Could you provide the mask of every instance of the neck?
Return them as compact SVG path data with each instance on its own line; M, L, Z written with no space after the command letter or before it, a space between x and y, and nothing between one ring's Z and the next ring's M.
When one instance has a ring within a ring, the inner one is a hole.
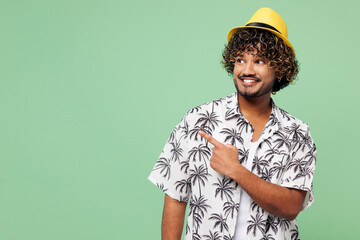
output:
M254 98L247 98L242 96L238 93L237 95L238 99L239 108L241 112L246 118L259 117L264 117L268 118L271 113L272 108L270 99L270 95L271 93L258 97Z

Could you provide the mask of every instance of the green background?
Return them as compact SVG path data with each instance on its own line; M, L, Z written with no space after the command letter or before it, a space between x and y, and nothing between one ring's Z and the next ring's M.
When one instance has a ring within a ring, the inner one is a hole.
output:
M360 88L359 69L359 2L350 0L330 1L191 0L175 1L46 0L0 0L0 240L45 240L160 239L160 224L162 211L163 195L147 178L172 129L190 108L211 100L231 94L234 90L232 80L219 65L228 30L232 27L244 24L258 8L265 6L273 8L286 20L290 38L302 66L297 83L279 92L273 99L278 105L309 124L318 149L317 167L314 181L315 199L313 206L298 216L301 239L354 239L358 237L359 194L358 175L360 165L358 156L360 111L358 97Z

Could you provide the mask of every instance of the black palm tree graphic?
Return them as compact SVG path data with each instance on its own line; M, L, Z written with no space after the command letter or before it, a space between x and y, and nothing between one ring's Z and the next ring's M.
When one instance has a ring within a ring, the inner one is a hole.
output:
M213 185L217 186L216 190L215 191L215 199L220 192L220 197L222 201L224 195L228 201L229 200L232 198L233 194L233 191L236 189L230 184L234 181L231 178L224 176L223 177L221 180L218 178L217 179L218 183L214 183Z
M199 135L198 133L200 130L205 132L206 133L210 135L212 134L212 130L207 126L202 126L203 125L199 126L194 126L194 128L189 131L190 136L189 134L190 141L193 137L195 141L198 141L198 138L202 139Z
M275 238L272 238L274 237L270 234L264 234L262 238L259 240L275 240Z
M201 196L201 185L204 186L205 186L205 181L208 181L208 176L211 176L211 174L207 173L207 171L204 165L200 165L199 169L195 164L195 169L190 169L190 176L192 180L193 185L195 185L197 181L199 185L199 193Z
M197 232L199 228L202 223L202 218L200 214L198 213L194 213L193 216L193 221L196 231Z
M286 164L284 162L284 157L283 157L281 162L275 162L273 167L272 167L270 171L271 171L272 174L276 174L276 176L278 179L286 168Z
M195 124L196 126L200 125L204 126L208 126L211 130L214 130L217 125L223 121L219 120L218 121L219 116L217 116L215 112L208 113L210 112L206 111L206 113L199 113L200 116Z
M226 135L224 142L226 142L230 140L230 144L232 145L236 145L236 141L238 141L241 145L244 142L242 136L241 138L241 134L234 129L225 128L219 133L222 133Z
M218 227L220 228L220 232L223 232L224 229L228 231L228 229L229 231L228 226L226 222L226 220L227 219L223 218L222 214L219 214L213 213L209 219L209 220L213 220L215 221L214 226L214 228Z
M189 110L189 114L190 113L198 112L201 108L201 106L196 106L198 107L195 107Z
M239 162L242 164L245 162L246 162L248 156L249 150L242 149L238 149Z
M180 169L182 172L183 170L186 175L188 173L189 165L189 161L187 160L182 161L180 163L180 167L181 167Z
M161 169L160 173L164 173L163 177L168 179L170 178L171 170L170 170L171 168L170 159L169 159L162 157L157 161L157 162L154 168L154 170L157 170Z
M300 124L292 123L291 126L287 127L284 128L284 131L292 136L292 141L297 142L299 142L302 137L303 139L304 133L304 131L300 128Z
M172 157L170 158L174 161L178 161L183 155L182 156L183 149L179 146L181 145L180 141L176 141L176 140L173 142L171 142L172 148L170 151L172 153Z
M289 136L284 134L280 132L276 132L273 134L277 137L274 141L274 143L276 143L275 147L282 148L280 147L285 146L289 151L291 148L291 139L290 141Z
M273 175L271 171L272 170L270 170L267 168L266 168L262 170L261 177L263 180L270 182Z
M183 191L184 189L185 193L187 193L191 190L191 178L186 179L185 181L185 179L178 181L175 183L176 187L176 191L179 187L181 194Z
M264 211L254 200L251 204L251 207L252 211L260 212L264 213Z
M238 119L236 123L236 127L237 126L240 132L242 132L245 128L245 132L248 132L248 129L252 127L251 126L247 121L243 119L245 117L242 117L238 118Z
M231 213L231 218L233 218L234 213L237 212L238 212L239 207L239 203L235 203L232 199L229 201L224 203L223 207L223 211L225 212L226 219Z
M210 148L202 144L199 145L194 147L189 151L189 159L192 159L195 163L197 159L198 160L201 161L207 159L207 160L210 159L211 153L211 152Z
M223 98L215 100L212 102L212 112L214 112L214 108L215 104L217 107L223 100Z
M305 135L303 137L301 141L301 148L299 148L303 151L304 151L306 147L312 148L311 147L312 143L312 139L309 132L307 131Z
M290 121L296 119L288 113L282 109L279 108L279 110L283 118L286 118L287 121Z
M252 230L253 232L253 236L257 236L256 235L257 230L264 234L265 233L266 221L267 220L263 220L262 217L264 215L262 215L258 213L257 212L256 217L252 216L251 215L251 220L248 221L249 224L247 228L247 233L249 234Z
M312 162L316 160L316 148L315 146L312 148L311 149L305 156L305 159L308 159L308 163L309 165L313 163Z
M265 158L270 162L271 162L275 155L285 155L286 153L287 152L283 150L279 150L275 145L274 147L270 147L269 149L265 151Z
M231 236L230 234L226 236L224 236L224 240L234 240L235 238L235 236Z
M266 222L266 227L265 232L267 233L270 229L276 234L278 230L277 224L278 226L277 218L275 216L269 215Z
M264 140L263 141L260 145L259 143L259 146L260 149L264 146L265 142L270 149L272 146L272 144L270 140L271 139L266 139Z
M175 140L176 132L177 134L177 129L175 128L171 133L169 137L168 142L171 142Z
M265 127L273 126L277 124L278 120L273 113L271 113L269 118L268 121L267 126Z
M262 168L265 168L263 167L268 166L269 162L264 159L258 158L260 157L255 156L253 162L252 169L252 173L256 168L256 170L259 175L262 171Z
M299 173L295 176L293 180L295 180L299 178L304 178L304 184L307 176L310 179L313 174L313 173L312 169L308 166L305 166L305 167L301 169L300 173Z
M288 170L292 168L293 168L294 173L300 171L301 171L302 168L306 165L307 161L302 158L299 158L295 159L288 164L287 169Z
M299 236L298 227L299 226L295 225L295 229L293 229L289 232L293 233L291 235L291 240L299 240Z
M289 229L290 223L289 221L283 218L279 218L278 224L282 230L283 229L285 231L287 231Z
M219 232L215 231L213 234L209 229L209 234L205 235L202 236L205 237L205 240L220 240L221 238Z
M207 199L202 196L201 195L198 199L197 196L192 196L190 201L189 214L189 215L197 213L198 215L199 213L199 218L202 219L209 208L211 208L211 206L206 203Z

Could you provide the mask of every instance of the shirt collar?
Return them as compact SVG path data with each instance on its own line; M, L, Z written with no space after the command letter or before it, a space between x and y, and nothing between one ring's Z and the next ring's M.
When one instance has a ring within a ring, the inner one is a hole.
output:
M234 94L229 95L226 99L226 106L225 119L228 120L233 117L237 116L241 118L246 121L247 121L243 114L240 112L237 95L237 92L232 93ZM277 125L278 129L279 127L280 129L283 122L283 119L281 115L280 110L275 104L273 100L274 99L271 99L272 111L270 115L269 120L267 123L265 127L273 126Z

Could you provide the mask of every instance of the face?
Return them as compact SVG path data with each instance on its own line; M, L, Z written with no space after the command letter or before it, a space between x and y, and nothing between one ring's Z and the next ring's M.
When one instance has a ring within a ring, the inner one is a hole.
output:
M268 61L257 56L256 53L250 52L242 52L236 59L234 67L233 76L234 82L238 92L242 97L249 98L255 98L268 95L270 97L271 92L276 78L275 69L271 68Z

